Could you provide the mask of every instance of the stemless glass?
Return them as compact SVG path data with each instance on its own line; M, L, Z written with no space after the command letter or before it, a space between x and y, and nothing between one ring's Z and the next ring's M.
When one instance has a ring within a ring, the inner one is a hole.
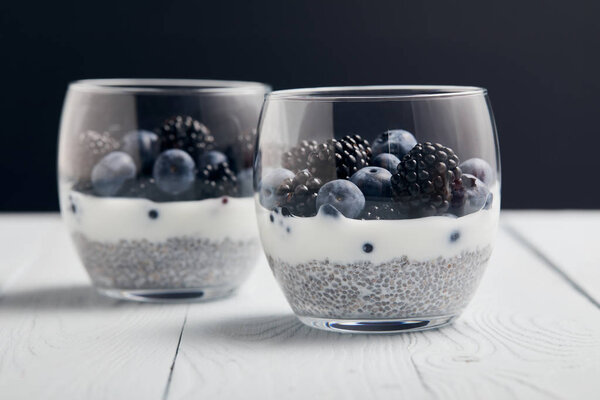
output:
M226 81L192 80L113 79L80 81L70 84L65 101L60 130L58 165L58 178L62 216L71 234L81 260L88 272L95 287L102 293L114 297L148 301L201 300L223 297L233 293L248 275L260 251L253 213L252 160L260 109L269 87L261 83Z
M257 219L263 248L275 277L293 310L302 322L313 327L344 332L392 332L433 328L449 323L461 313L474 294L492 252L500 209L500 166L497 136L486 89L472 87L435 86L375 86L303 89L276 91L267 96L259 125L259 137L255 161L255 180Z

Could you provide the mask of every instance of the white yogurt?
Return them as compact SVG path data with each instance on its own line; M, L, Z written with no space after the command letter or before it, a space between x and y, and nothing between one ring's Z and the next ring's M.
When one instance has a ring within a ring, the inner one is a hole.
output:
M459 218L440 216L401 220L359 220L347 218L341 215L338 218L320 214L314 217L284 217L266 210L256 200L257 218L262 244L266 253L287 263L298 264L314 260L328 260L334 263L353 263L363 261L370 261L374 263L383 263L402 256L408 256L411 260L424 261L441 257L454 257L466 250L471 251L493 245L499 218L499 201L495 201L489 210L484 210ZM367 243L372 246L372 252L366 252L363 248ZM450 240L453 234L459 236L455 241ZM499 199L498 193L494 193L494 199Z
M191 236L203 238L213 241L232 240L252 240L258 236L254 215L253 198L237 198L227 197L225 202L220 198L191 201L165 202L161 203L139 198L114 198L93 196L74 191L65 191L66 196L61 199L64 220L71 231L81 233L91 240L106 242L115 242L123 239L134 240L163 241L171 237ZM153 219L149 214L152 210L156 211L157 217ZM75 213L71 208L71 201L75 206Z

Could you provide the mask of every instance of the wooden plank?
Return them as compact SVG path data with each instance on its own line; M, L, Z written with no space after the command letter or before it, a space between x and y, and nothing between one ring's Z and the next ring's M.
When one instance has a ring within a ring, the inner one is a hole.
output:
M592 299L590 300L600 308L600 211L539 211L527 212L519 211L507 213L505 221L513 230L517 237L524 236L526 242L537 251L543 253L551 267L555 268L573 282L577 289L582 291Z
M17 280L19 274L23 272L27 266L31 265L48 235L51 230L55 227L59 217L54 213L39 213L37 214L0 214L0 297L2 294L3 290Z
M31 264L15 283L6 289L0 301L0 398L89 399L108 399L131 398L159 399L163 396L187 307L186 305L166 306L122 302L99 296L91 287L86 274L80 265L65 230L55 216L50 234L45 237L43 246L30 248L26 239L16 243L22 252L32 252ZM19 226L16 220L12 227Z
M476 399L499 398L551 399L562 398L595 399L600 389L600 312L529 250L501 229L491 263L473 303L459 320L451 326L433 331L381 336L344 335L319 331L301 325L293 316L264 261L239 296L228 300L190 308L171 382L168 399L207 398L278 398L295 399L318 398L345 398Z

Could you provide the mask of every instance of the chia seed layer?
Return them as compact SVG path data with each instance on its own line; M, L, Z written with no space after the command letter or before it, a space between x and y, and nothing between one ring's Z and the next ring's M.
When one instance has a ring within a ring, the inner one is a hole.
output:
M161 242L152 242L145 240L123 240L113 243L93 241L80 233L74 233L73 238L79 254L95 286L108 289L169 289L202 288L225 286L237 286L247 277L255 263L260 251L258 239L243 241L232 241L228 239L218 242L187 236L170 238Z
M440 257L423 262L411 260L405 256L383 263L360 262L342 265L331 263L327 260L315 260L307 263L292 265L267 255L268 261L275 276L295 313L300 316L353 319L402 318L450 315L460 312L467 304L476 290L492 251L491 245L474 251L465 251L457 256L449 258Z

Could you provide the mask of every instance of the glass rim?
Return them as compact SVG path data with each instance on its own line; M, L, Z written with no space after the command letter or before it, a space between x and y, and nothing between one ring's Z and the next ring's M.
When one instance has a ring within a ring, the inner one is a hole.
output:
M441 85L371 85L367 86L347 86L306 88L279 90L271 92L267 95L267 100L323 101L328 102L355 101L382 101L448 98L463 96L482 95L487 95L487 89L475 86Z
M112 78L108 79L89 79L79 80L69 83L69 90L103 93L128 94L146 93L155 94L237 94L260 93L267 93L271 91L271 86L260 82L227 80L195 79L131 78Z

